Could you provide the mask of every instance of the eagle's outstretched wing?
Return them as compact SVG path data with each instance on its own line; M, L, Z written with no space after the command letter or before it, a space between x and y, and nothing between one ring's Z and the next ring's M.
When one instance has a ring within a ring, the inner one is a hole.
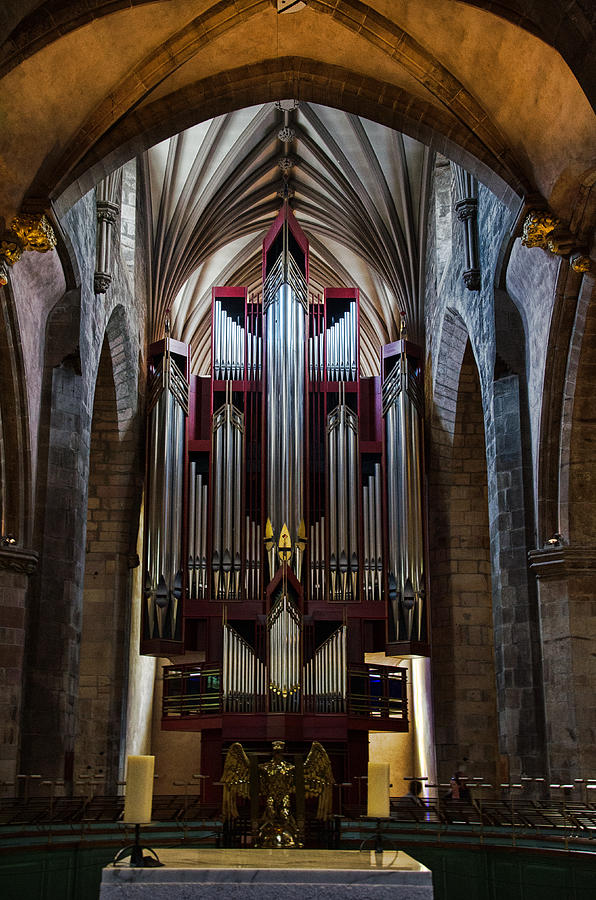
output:
M334 782L331 764L326 751L319 742L313 742L312 746L304 765L304 774L305 794L306 798L319 797L316 818L325 821L330 817L332 809L332 789Z
M237 798L248 798L250 794L250 765L249 760L240 743L236 742L230 747L226 756L223 773L221 779L223 786L223 794L222 817L223 821L238 819Z

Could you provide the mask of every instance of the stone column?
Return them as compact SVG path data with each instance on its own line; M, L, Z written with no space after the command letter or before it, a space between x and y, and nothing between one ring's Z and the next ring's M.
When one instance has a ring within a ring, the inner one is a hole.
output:
M112 229L117 223L120 210L120 200L122 188L122 169L118 169L97 186L96 193L97 230L96 245L96 270L94 276L94 290L95 294L106 293L111 282L112 278L111 246L112 242Z
M472 291L479 291L481 286L478 246L478 234L477 211L478 207L476 182L472 175L457 165L452 163L455 176L457 199L455 206L456 215L464 225L464 239L465 267L462 277L467 288Z
M531 551L529 555L530 565L537 577L543 662L546 728L546 749L551 780L564 782L596 776L596 704L594 688L596 681L596 547L566 547L554 543L549 548Z
M3 541L0 547L0 777L0 795L16 793L16 779L19 763L21 706L25 636L25 620L26 598L29 576L36 569L37 557L33 551L24 549Z
M491 538L493 606L500 753L507 756L512 777L528 776L541 777L545 775L545 761L543 757L544 725L541 660L536 593L536 587L527 565L527 526L520 410L519 377L513 374L494 381L493 390L493 422L487 433L487 459L489 475L489 511Z

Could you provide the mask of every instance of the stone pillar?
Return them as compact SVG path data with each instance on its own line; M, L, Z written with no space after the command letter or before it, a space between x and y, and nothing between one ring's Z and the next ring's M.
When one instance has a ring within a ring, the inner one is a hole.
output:
M52 780L65 779L67 793L72 785L78 680L82 594L86 524L89 418L82 404L80 361L77 356L52 369L50 419L47 435L47 478L44 502L39 529L40 563L30 587L27 629L26 693L23 714L21 765L24 774L39 774Z
M16 777L19 765L21 704L25 637L25 620L26 598L29 576L35 569L38 556L32 551L4 544L0 548L0 780L0 794L11 795L16 793Z
M500 753L506 755L512 777L528 776L544 777L544 721L538 619L535 583L529 574L527 562L527 530L520 408L519 376L513 374L494 381L493 391L493 425L487 436L487 458L490 484L489 503L492 567L493 611Z
M596 704L594 688L596 681L596 547L567 547L554 544L549 548L530 551L530 566L537 577L543 661L546 729L546 749L551 780L564 782L596 776Z

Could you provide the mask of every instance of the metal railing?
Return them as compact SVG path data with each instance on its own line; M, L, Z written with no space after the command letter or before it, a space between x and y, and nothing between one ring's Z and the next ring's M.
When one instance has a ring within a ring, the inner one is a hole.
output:
M200 716L212 714L219 714L223 711L222 694L222 675L221 664L199 663L188 665L164 667L164 672L162 714L164 718L177 718L187 716Z
M341 693L308 695L303 696L303 712L326 714L335 713L378 720L394 720L407 721L407 700L406 669L363 664L348 666L345 697ZM162 714L164 718L174 718L220 714L227 711L265 712L265 697L257 692L246 692L231 705L223 695L221 664L205 663L164 667L164 681Z

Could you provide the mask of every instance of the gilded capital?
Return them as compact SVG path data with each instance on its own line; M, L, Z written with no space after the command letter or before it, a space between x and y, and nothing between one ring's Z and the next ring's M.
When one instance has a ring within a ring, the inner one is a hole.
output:
M583 274L589 272L591 268L591 261L589 257L581 253L576 253L571 255L570 262L571 268L576 272Z
M41 215L21 214L13 219L10 228L16 235L25 250L34 250L38 252L47 252L55 248L57 241L53 229L45 215Z
M544 211L532 210L526 217L523 224L522 245L530 248L535 247L546 249L551 233L561 225L560 220L556 217L549 213Z
M12 266L21 258L23 251L22 243L6 238L0 241L0 257L2 261L11 266Z

